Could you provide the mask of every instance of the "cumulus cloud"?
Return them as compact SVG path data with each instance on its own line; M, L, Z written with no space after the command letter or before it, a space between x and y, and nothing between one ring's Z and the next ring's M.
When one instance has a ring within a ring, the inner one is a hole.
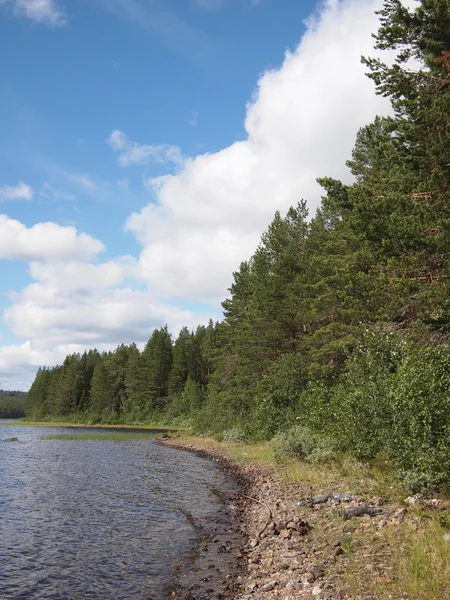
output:
M143 246L140 261L143 278L171 297L223 298L231 281L231 274L255 249L262 232L268 225L277 209L283 212L303 198L307 200L312 214L319 204L321 192L315 178L328 175L348 181L349 176L344 162L350 155L358 129L372 120L376 114L386 114L390 110L388 100L375 95L373 84L365 75L360 60L361 54L374 55L371 33L378 29L378 18L373 12L383 4L381 0L329 0L307 24L307 30L296 50L287 53L280 68L265 72L261 77L254 95L248 105L245 123L247 137L218 152L187 160L177 174L146 180L156 201L129 217L126 226ZM118 139L128 139L121 132Z
M40 223L28 228L24 224L5 215L0 215L0 259L15 259L27 261L68 260L76 258L85 260L97 255L104 247L100 241L84 233L78 233L75 227L63 227L52 222Z
M20 259L29 262L29 272L32 282L19 292L9 291L10 306L3 311L3 322L14 337L25 341L0 347L0 389L26 389L33 379L38 366L51 366L62 362L67 354L95 347L100 351L114 349L118 344L136 342L142 346L149 338L153 329L166 323L175 335L183 325L194 327L201 322L206 323L210 315L203 315L171 305L160 299L138 280L138 265L135 257L125 256L103 262L98 262L98 254L103 248L101 242L70 227L62 227L54 223L42 223L29 228L19 222L0 214L0 259Z
M0 202L4 202L12 200L32 200L34 195L33 189L28 185L21 181L15 186L11 186L5 185L0 187Z
M60 9L54 0L0 0L0 4L4 4L12 7L13 14L16 16L28 18L36 22L48 25L52 27L56 27L64 25L67 21L67 17L63 10Z
M132 140L124 133L119 130L114 130L109 137L107 141L111 148L119 153L119 165L124 167L134 165L146 165L152 162L163 164L171 164L177 166L183 165L185 161L178 146L168 145L169 144L151 145L141 144Z
M166 323L175 335L184 326L194 328L200 323L206 323L208 316L202 315L157 301L149 291L120 287L129 265L105 264L93 270L91 265L73 264L69 265L61 264L46 268L41 265L32 265L32 275L39 279L28 286L14 298L14 304L4 311L4 321L12 333L19 338L25 338L27 342L0 347L0 388L13 389L25 389L31 384L38 366L61 364L67 354L82 352L88 348L97 348L100 352L114 349L118 344L136 342L142 348L154 329Z
M245 123L247 136L218 152L186 159L175 146L144 144L134 141L121 131L115 129L107 141L118 154L119 166L146 165L156 161L174 168L175 174L145 180L152 201L139 212L129 215L126 225L143 247L138 261L128 258L100 263L97 259L103 247L101 242L70 227L61 227L53 223L41 223L29 228L5 216L0 216L0 258L17 258L29 261L32 283L11 298L13 304L4 311L4 322L14 335L25 342L0 348L0 381L8 381L8 387L23 387L17 382L31 379L31 367L61 362L66 354L90 347L109 349L122 342L144 342L155 328L167 322L174 333L182 326L195 327L209 316L178 308L174 299L217 301L223 298L240 261L250 256L277 209L282 212L305 197L312 212L318 206L321 192L315 177L327 175L350 181L344 162L350 156L357 130L378 115L389 111L388 101L375 95L372 82L365 77L360 54L373 55L371 33L379 27L374 11L381 6L382 0L328 0L314 19L309 20L306 33L296 49L287 53L281 66L262 75L254 95L248 105ZM91 179L81 175L88 190Z

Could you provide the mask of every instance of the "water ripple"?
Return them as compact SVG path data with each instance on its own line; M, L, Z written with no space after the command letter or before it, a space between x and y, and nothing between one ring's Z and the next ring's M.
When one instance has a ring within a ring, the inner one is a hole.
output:
M0 423L0 440L15 436L19 438L20 443L0 443L0 597L4 600L38 600L159 599L168 596L177 564L186 564L197 534L185 514L190 514L198 522L212 517L218 509L218 499L209 489L229 487L230 482L217 466L194 455L159 446L151 439L115 441L109 440L71 440L41 439L49 430L38 428L2 427ZM52 429L52 433L61 433L63 429Z

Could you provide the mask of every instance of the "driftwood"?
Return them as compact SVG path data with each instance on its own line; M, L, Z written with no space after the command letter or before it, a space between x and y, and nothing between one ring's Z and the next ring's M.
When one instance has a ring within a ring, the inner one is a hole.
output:
M259 540L269 524L273 519L272 512L269 506L263 502L255 498L248 496L244 494L240 494L241 496L242 497L250 500L264 507L268 512L268 517L263 528L257 533L257 539Z
M351 508L344 511L342 517L344 521L352 517L367 515L373 516L383 513L383 509L376 506L363 505Z
M338 502L336 503L353 501L353 497L346 493L340 494L332 492L316 497L311 497L301 501L297 502L297 506L312 506L318 504L323 504L329 502Z

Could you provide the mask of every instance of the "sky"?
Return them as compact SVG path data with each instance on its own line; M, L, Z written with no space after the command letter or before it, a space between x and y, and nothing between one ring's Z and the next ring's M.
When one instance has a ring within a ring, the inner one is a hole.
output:
M28 389L39 366L59 365L67 354L91 348L110 350L123 343L145 344L154 328L167 324L174 337L182 326L192 327L222 318L221 306L241 261L249 259L273 216L306 199L312 217L322 196L315 178L327 175L351 182L345 162L350 156L358 129L390 109L387 100L376 95L360 61L360 55L375 55L371 33L377 31L380 0L72 0L0 0L0 363L0 389Z

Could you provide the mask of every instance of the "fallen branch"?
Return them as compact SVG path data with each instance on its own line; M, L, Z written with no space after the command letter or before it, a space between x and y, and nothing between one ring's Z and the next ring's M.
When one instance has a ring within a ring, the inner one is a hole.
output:
M262 535L269 524L273 519L272 512L269 506L266 504L255 498L243 494L239 494L242 496L240 497L246 498L254 502L259 504L265 508L268 512L269 516L264 526L259 533L258 532L256 538L260 539L261 535Z
M362 505L345 510L342 516L343 520L346 520L352 517L357 516L362 516L366 514L372 516L384 513L383 512L383 509L379 507L375 506Z
M338 502L348 502L353 500L354 498L347 493L341 494L336 493L332 492L333 493L329 493L313 498L313 497L305 499L305 500L297 502L297 506L311 506L317 504L321 504L326 503L331 501Z

